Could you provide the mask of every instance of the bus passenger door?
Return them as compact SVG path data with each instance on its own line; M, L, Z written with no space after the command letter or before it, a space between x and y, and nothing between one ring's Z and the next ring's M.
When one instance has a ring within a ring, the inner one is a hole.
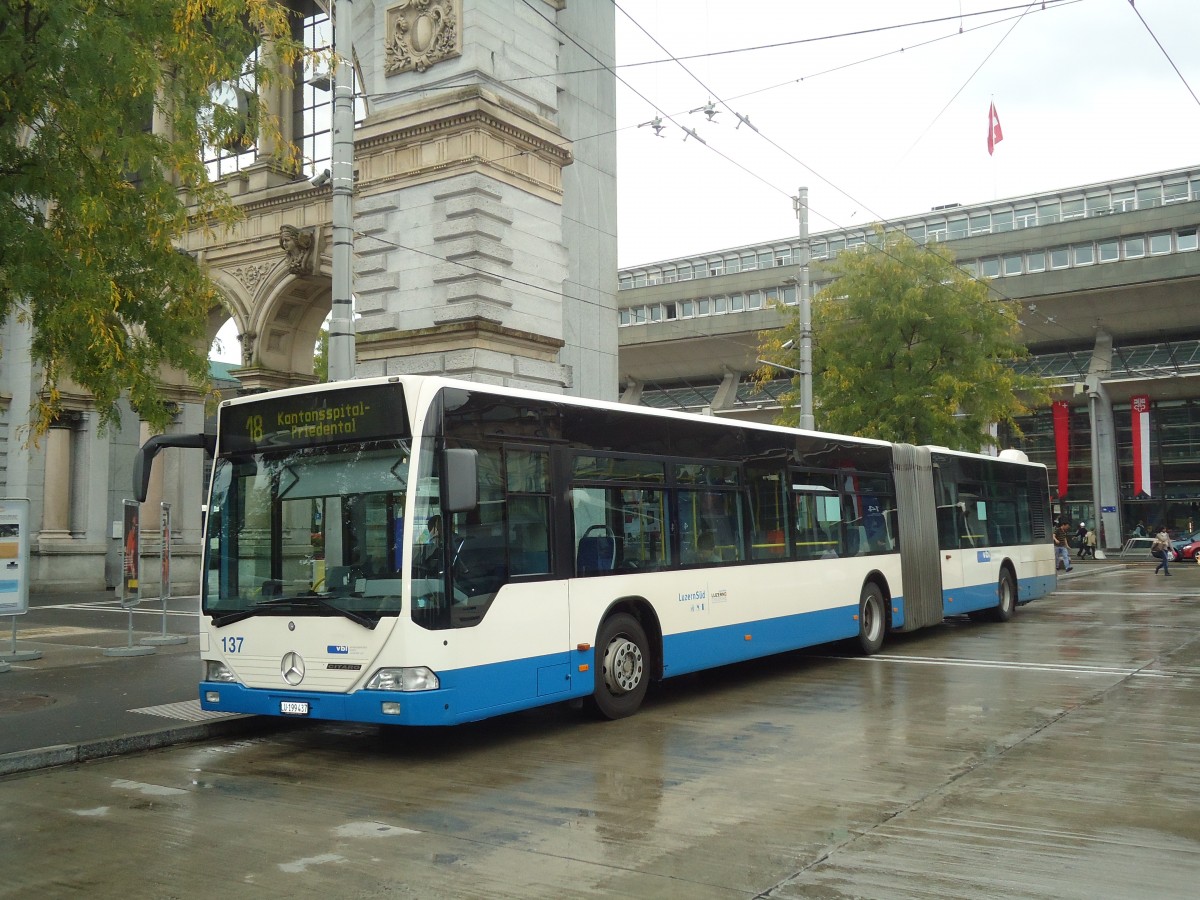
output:
M934 488L937 501L936 514L939 554L941 569L943 615L956 615L955 598L964 586L964 574L962 556L962 536L964 528L961 510L957 501L957 493L953 484L944 481L940 468L934 467Z

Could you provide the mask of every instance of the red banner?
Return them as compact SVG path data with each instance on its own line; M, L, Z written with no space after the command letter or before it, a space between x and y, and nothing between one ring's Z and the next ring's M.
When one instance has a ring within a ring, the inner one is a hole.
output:
M1150 474L1150 434L1149 411L1150 407L1148 395L1131 397L1131 413L1133 460L1134 497L1144 496L1152 496Z
M1065 401L1054 401L1052 405L1058 490L1059 499L1066 497L1069 481L1068 476L1069 464L1070 432L1070 405Z

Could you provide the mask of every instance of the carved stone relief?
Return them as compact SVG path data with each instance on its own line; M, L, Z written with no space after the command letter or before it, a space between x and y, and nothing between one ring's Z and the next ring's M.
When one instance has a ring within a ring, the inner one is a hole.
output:
M293 274L301 275L312 274L314 235L312 229L301 230L289 224L280 227L280 246L285 251L289 271Z
M411 71L423 72L438 62L461 55L461 0L405 0L387 10L386 17L384 73L389 76Z

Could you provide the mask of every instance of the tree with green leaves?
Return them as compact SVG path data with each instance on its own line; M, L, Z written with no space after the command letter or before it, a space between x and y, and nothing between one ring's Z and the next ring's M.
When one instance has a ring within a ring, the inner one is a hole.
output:
M950 250L939 244L918 246L904 234L877 232L877 241L838 255L828 266L835 279L812 302L814 416L818 429L916 444L933 444L976 452L991 443L990 425L1003 422L1015 428L1014 418L1049 399L1040 378L1018 374L1013 364L1029 355L1020 339L1017 304L994 296L985 282L975 279L958 267ZM792 308L785 328L760 334L760 358L798 368L799 310ZM784 408L776 422L794 426L799 420L799 386L797 377L781 400ZM761 383L776 377L779 370L765 365L754 376Z
M218 86L249 78L263 84L272 78L254 48L266 43L284 70L297 53L285 7L270 0L4 0L0 20L0 323L14 315L32 326L32 361L40 368L42 384L32 423L39 434L58 414L62 389L90 393L105 424L114 420L123 393L141 417L160 429L171 420L159 375L167 368L180 369L197 388L207 382L206 316L220 299L196 261L177 250L190 219L214 224L233 222L237 212L227 195L209 181L203 161L204 146L224 146L277 126L267 120L247 123L242 112L222 106Z

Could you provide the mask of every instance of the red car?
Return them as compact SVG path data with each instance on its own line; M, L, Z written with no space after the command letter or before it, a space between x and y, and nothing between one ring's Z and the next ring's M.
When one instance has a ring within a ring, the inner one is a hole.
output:
M1178 554L1181 559L1188 560L1192 560L1196 559L1197 551L1200 551L1200 540L1194 540L1185 544L1178 550Z

